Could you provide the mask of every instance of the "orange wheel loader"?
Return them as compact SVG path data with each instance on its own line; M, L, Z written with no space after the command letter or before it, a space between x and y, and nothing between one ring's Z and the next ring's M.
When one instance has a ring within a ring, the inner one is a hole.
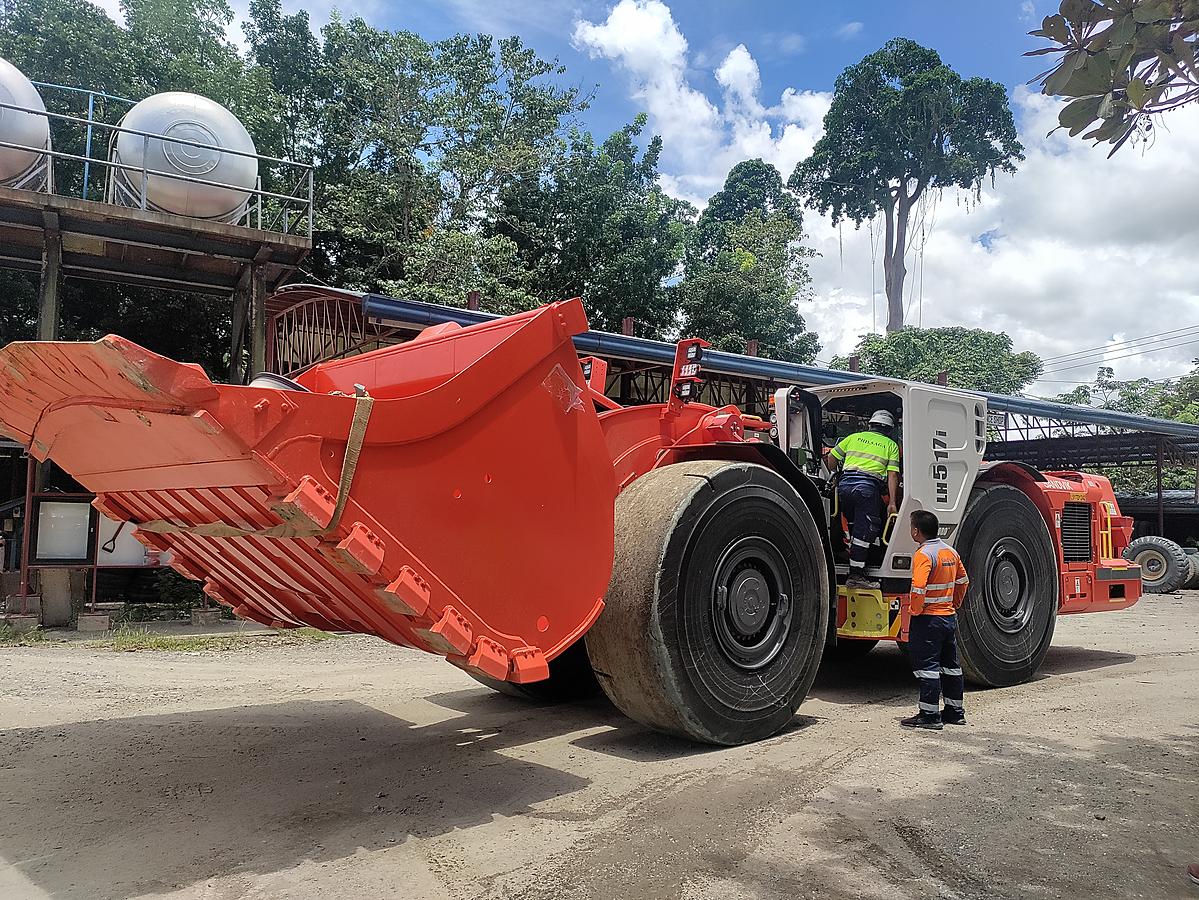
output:
M52 459L94 494L103 515L135 524L137 537L237 615L267 624L364 633L437 654L496 689L544 700L565 700L602 689L624 713L653 728L702 742L731 745L768 737L787 725L810 688L827 645L844 655L901 637L912 551L906 527L891 527L871 563L880 591L847 591L839 586L846 569L820 449L832 429L881 404L899 419L905 458L900 517L917 508L934 509L965 558L974 583L962 615L962 662L974 681L991 686L1029 678L1045 656L1057 614L1126 607L1140 596L1139 571L1119 558L1131 532L1104 479L1077 473L1043 473L1015 464L984 464L986 400L964 392L886 379L776 393L772 422L696 402L706 343L693 339L678 343L668 403L622 408L603 395L605 363L578 357L571 339L588 328L581 303L573 300L469 327L434 325L408 343L313 367L293 381L268 374L245 386L213 384L198 366L173 362L113 335L94 343L27 342L0 350L0 431L27 445L36 460Z

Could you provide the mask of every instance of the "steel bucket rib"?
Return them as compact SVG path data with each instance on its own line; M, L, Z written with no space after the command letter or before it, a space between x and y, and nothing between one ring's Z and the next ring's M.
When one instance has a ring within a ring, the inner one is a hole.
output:
M564 404L556 376L576 387L584 382L569 338L587 327L580 303L571 301L459 331L440 329L418 341L314 368L300 379L313 393L213 384L198 366L176 363L112 335L93 344L22 342L0 351L0 428L42 459L51 458L98 496L96 504L108 516L138 522L163 521L181 527L169 533L136 532L149 547L172 554L172 565L240 614L263 622L357 631L442 654L494 677L524 682L545 677L547 661L575 641L598 615L611 570L614 477L596 415L589 404ZM332 518L355 407L353 384L363 384L375 400L344 515L329 533L318 533ZM312 529L292 537L195 533L190 527L215 524L252 532L297 522Z

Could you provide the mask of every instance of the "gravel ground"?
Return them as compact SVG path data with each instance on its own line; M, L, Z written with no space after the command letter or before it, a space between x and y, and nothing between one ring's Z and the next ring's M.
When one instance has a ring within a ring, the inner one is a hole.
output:
M259 638L247 649L219 652L113 652L60 644L0 650L0 898L484 898L1068 898L1199 897L1186 881L1185 866L1199 859L1199 594L1148 598L1128 612L1063 618L1041 675L1023 687L967 694L970 728L909 734L895 724L914 707L915 685L894 647L881 647L851 668L826 666L793 729L755 746L722 750L691 747L637 727L605 704L541 709L492 693L444 662L360 636L290 647Z

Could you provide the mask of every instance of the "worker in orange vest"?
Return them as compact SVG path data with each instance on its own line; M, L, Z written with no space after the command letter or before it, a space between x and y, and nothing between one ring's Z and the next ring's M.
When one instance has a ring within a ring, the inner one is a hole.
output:
M957 551L939 538L939 520L933 512L921 510L911 514L911 536L919 545L913 557L908 650L910 662L921 687L917 715L901 720L902 726L941 730L944 724L966 725L963 698L963 676L956 643L957 625L956 612L963 602L970 581ZM944 710L939 706L942 693L944 697Z

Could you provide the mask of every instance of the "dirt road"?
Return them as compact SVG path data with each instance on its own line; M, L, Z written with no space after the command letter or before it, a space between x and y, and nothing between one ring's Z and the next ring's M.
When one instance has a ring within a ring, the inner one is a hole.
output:
M237 651L119 653L68 646L0 649L0 898L23 898L531 898L1007 898L1199 897L1186 883L1185 865L1199 858L1199 595L1148 598L1128 613L1062 618L1041 678L1018 688L967 694L972 727L935 734L903 732L895 723L914 706L915 686L894 648L879 648L854 668L826 667L793 730L755 746L726 750L692 748L635 726L606 705L538 709L489 692L441 661L358 636L302 646L255 645Z

